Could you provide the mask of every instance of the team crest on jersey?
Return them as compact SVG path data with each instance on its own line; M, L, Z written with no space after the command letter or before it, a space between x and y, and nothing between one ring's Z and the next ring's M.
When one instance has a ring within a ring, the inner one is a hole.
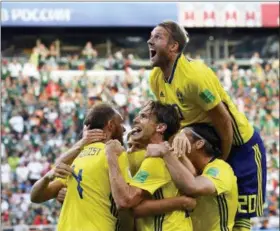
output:
M135 175L137 176L134 176L134 181L141 183L144 183L147 179L149 175L149 173L147 171L141 170Z
M176 95L180 103L183 104L184 99L183 96L182 92L178 89L177 88Z
M212 167L208 169L206 173L206 175L212 176L213 177L217 177L219 173L219 169L214 167Z

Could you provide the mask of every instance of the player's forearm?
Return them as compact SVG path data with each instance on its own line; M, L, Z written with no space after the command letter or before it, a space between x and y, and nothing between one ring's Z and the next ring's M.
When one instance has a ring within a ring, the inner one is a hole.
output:
M222 154L221 158L225 161L228 157L231 149L233 138L233 132L232 123L230 119L225 119L222 121L220 121L220 124L218 121L214 122L213 120L213 124L222 142L221 147Z
M140 201L136 199L135 201L135 199L139 193L139 191L135 188L128 185L125 181L121 173L121 171L118 162L117 156L113 155L109 155L107 159L108 159L109 170L109 174L111 189L113 197L118 208L119 209L127 209L137 205Z
M181 197L177 197L159 200L145 200L133 209L133 213L136 218L142 217L153 216L159 215L171 212L177 210L188 210L190 211L194 209L196 205L196 200L192 198L183 197L183 196Z
M73 147L59 157L56 161L56 163L62 162L66 164L71 165L72 163L79 154L84 146L84 144L82 140L79 140Z
M181 157L180 160L183 165L195 176L197 176L197 172L195 168L191 162L187 157Z
M48 189L48 187L51 181L50 181L48 177L44 176L33 185L30 195L32 203L40 203L44 202L48 200L56 197L56 193L53 191Z
M186 195L191 196L195 195L196 191L196 189L195 184L196 184L194 175L179 161L177 157L176 157L171 154L166 154L163 158L174 182L178 189Z

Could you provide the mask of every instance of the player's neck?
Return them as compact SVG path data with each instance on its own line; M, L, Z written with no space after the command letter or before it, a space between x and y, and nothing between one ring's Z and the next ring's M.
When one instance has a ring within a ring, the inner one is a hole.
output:
M152 136L149 143L154 144L159 144L163 142L164 142L163 137L161 134L156 134Z
M198 172L199 174L203 174L202 173L204 169L211 160L212 158L201 153L197 155L196 156L196 157L192 162L194 166Z
M162 67L160 67L164 75L164 79L167 81L170 77L172 72L173 66L176 60L177 56L178 55L175 55L171 56L169 60L162 65L160 66Z

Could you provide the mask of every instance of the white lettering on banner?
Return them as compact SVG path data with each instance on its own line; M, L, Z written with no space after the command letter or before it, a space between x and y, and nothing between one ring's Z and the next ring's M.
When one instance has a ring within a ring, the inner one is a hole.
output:
M44 9L40 9L34 8L36 9L12 9L11 12L11 20L13 21L20 20L26 22L31 22L29 21L38 22L42 22L61 21L70 21L71 19L71 10L69 9L48 9L42 8Z
M3 8L1 10L1 21L4 22L8 21L9 19L9 14L8 10L7 10Z

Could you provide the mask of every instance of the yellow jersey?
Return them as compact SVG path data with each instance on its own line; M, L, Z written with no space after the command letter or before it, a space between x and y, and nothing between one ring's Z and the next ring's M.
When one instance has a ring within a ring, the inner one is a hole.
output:
M137 172L138 170L145 158L146 150L139 150L134 152L128 153L127 152L129 164L130 170L131 175L134 176Z
M119 224L117 220L118 212L111 193L108 169L108 163L105 154L105 144L100 142L91 144L85 147L74 161L72 165L74 169L75 174L67 178L66 182L67 188L67 193L64 201L59 219L58 226L58 231L107 231L118 230ZM128 161L126 153L122 153L118 159L119 165L123 176L128 183L130 178Z
M238 195L237 180L231 167L224 160L216 159L208 164L203 171L202 176L206 177L214 183L217 192L217 196L202 196L197 198L197 205L191 215L193 226L194 231L219 231L223 230L232 231L234 223L235 217L238 207Z
M150 193L153 197L153 199L161 199L175 197L180 195L179 191L176 187L172 180L168 170L162 158L146 158L142 163L138 171L135 175L131 180L130 185L140 188ZM137 219L137 231L188 231L192 231L192 224L191 219L187 212L178 210L168 213L156 216L146 217Z
M210 122L210 119L206 112L211 110L221 102L223 102L231 115L234 134L233 137L233 145L241 145L247 142L253 136L253 128L249 123L245 115L239 112L227 93L226 92L213 71L202 62L198 60L187 60L184 55L179 55L173 67L172 73L169 79L165 81L163 73L160 68L156 67L152 70L150 77L150 87L159 102L171 104L178 110L181 120L181 127L196 123Z

